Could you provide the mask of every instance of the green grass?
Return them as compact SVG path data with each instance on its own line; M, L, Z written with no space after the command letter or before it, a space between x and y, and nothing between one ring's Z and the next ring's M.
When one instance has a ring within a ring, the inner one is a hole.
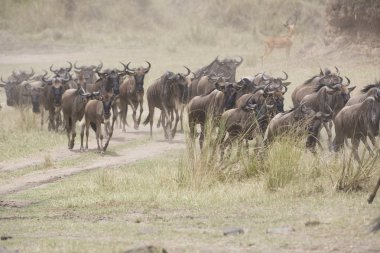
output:
M335 243L334 237L339 234L344 241L339 243L341 253L351 247L359 252L364 246L374 249L377 235L368 236L367 232L377 214L378 201L371 206L365 204L366 192L341 193L335 191L331 184L327 183L322 191L315 191L306 195L301 193L309 188L308 184L314 184L315 176L303 177L303 182L293 180L275 192L267 188L265 176L259 178L255 177L240 182L216 183L210 186L197 189L180 186L178 180L179 156L182 152L178 151L161 158L156 158L116 168L106 168L79 174L61 181L6 197L13 200L29 200L36 203L24 208L0 208L0 216L3 234L10 235L14 238L3 243L6 248L32 252L120 252L134 246L149 244L159 245L171 250L185 252L193 250L204 251L211 245L215 245L214 249L232 251L241 251L249 249L263 250L268 249L288 252L283 246L309 251L312 246L322 251L326 245L330 246ZM278 236L265 233L267 229L282 226L292 226L296 231L288 235ZM246 234L236 237L223 237L222 232L225 227L244 227ZM322 225L312 228L304 227L307 221L320 221ZM354 244L345 244L352 238L361 239ZM318 179L326 174L322 171ZM314 242L305 244L306 239Z

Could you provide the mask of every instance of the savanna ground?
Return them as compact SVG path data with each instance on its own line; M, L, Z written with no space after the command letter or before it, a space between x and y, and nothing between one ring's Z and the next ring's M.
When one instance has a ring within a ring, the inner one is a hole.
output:
M128 249L149 244L163 247L170 252L380 252L380 234L371 232L376 219L380 216L380 202L378 197L371 206L365 201L380 173L380 161L368 159L359 179L353 180L358 166L349 162L349 151L336 155L324 150L314 156L304 150L302 140L285 139L276 143L262 154L252 149L240 159L233 154L230 161L222 163L212 158L207 150L202 155L190 145L185 135L179 133L171 143L164 140L162 130L154 128L154 137L150 140L148 126L136 131L131 128L125 134L117 127L108 151L102 156L95 152L96 145L92 134L89 153L78 152L80 138L78 133L74 150L68 152L66 135L52 133L39 129L39 118L32 115L31 111L24 112L5 106L5 97L3 89L0 93L0 102L3 107L0 114L0 235L13 238L0 241L0 247L21 252L122 252ZM5 77L14 69L47 69L51 64L64 65L67 60L82 63L96 63L101 59L106 67L120 67L119 61L141 64L148 59L153 67L145 79L146 87L167 70L181 72L184 64L194 70L209 63L217 56L242 56L246 61L237 69L237 77L254 74L264 70L279 76L284 69L292 83L286 96L286 107L291 108L290 95L294 87L319 72L319 67L337 67L358 87L353 93L358 94L360 88L380 77L380 60L358 46L346 45L337 51L320 46L321 40L315 40L316 36L301 24L312 25L307 17L300 23L290 60L286 60L282 50L274 51L262 69L258 59L263 49L256 32L240 24L241 19L234 19L238 27L223 27L223 18L211 15L207 17L216 22L203 29L201 23L184 18L177 21L179 28L170 23L169 13L160 6L164 1L142 1L162 11L162 17L154 12L134 37L126 25L128 32L112 33L110 37L104 35L106 25L97 28L103 32L98 37L89 31L78 38L66 29L48 28L43 19L34 20L25 14L18 21L21 27L13 31L12 36L3 32L10 42L2 44L0 55L0 73ZM191 14L207 12L214 4L226 16L242 12L243 21L252 18L243 12L249 7L259 7L248 1L242 1L240 10L238 4L230 4L228 9L219 7L218 1L211 1L204 9L185 6ZM346 192L336 190L345 166L352 170L343 181L347 183L355 181L355 186ZM315 12L321 12L322 1L292 1L297 7L301 2L304 9L316 8ZM280 31L284 18L278 18L270 21L258 23ZM223 232L229 228L243 228L244 234L224 236ZM297 53L311 40L318 46L304 54ZM50 11L53 16L56 10L46 9L38 0L31 7ZM137 16L129 22L137 27L144 20ZM158 37L163 25L173 29ZM15 43L13 36L23 39L23 43ZM26 32L21 28L29 26L35 30ZM78 34L80 27L76 24L73 28ZM112 19L122 14L118 9ZM12 1L6 1L5 6L10 8ZM276 3L267 0L264 6ZM112 7L104 6L105 14ZM143 118L148 114L145 106ZM17 1L22 11L22 1ZM132 122L129 111L128 122ZM210 21L203 16L201 20Z

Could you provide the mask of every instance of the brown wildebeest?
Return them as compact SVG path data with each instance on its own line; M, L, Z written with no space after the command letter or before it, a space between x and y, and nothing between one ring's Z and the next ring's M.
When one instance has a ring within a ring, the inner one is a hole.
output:
M315 89L321 85L330 86L331 86L342 83L343 79L343 78L339 76L340 73L338 68L336 67L335 66L336 72L337 73L332 73L331 70L330 70L326 68L323 72L321 68L320 71L319 75L316 75L312 77L307 80L302 84L298 86L296 86L291 95L293 106L296 107L300 104L302 100L305 96L310 94L315 93Z
M345 139L350 138L351 140L353 153L356 160L361 163L358 151L358 147L361 141L363 142L370 153L373 154L373 152L369 146L367 140L367 135L374 146L377 147L375 137L379 135L380 107L380 88L376 95L367 98L361 103L344 107L334 119L336 137L335 137L332 146L332 150L336 152L342 149L344 145Z
M379 178L376 185L375 185L374 189L370 195L368 199L368 203L371 204L373 201L379 188L380 188L380 176Z
M69 89L65 91L62 97L62 111L64 116L65 124L65 128L67 133L68 143L68 148L73 149L75 141L76 133L76 122L81 121L84 115L85 111L85 107L88 101L91 96L91 93L86 93L83 88L79 88L75 89Z
M53 130L58 133L58 129L62 122L61 111L62 100L62 96L65 91L64 83L70 80L69 77L66 79L59 77L54 77L48 80L43 77L42 80L45 84L46 83L44 91L45 103L45 109L49 111L49 118L48 131Z
M240 87L233 83L226 83L226 86L222 87L216 83L215 89L208 94L197 96L191 99L188 105L188 114L189 120L190 134L191 138L195 138L195 128L198 123L201 127L201 131L199 139L200 147L203 148L203 143L205 136L205 129L207 120L211 120L216 127L220 117L225 110L234 108L237 91Z
M210 74L210 75L203 76L199 81L198 83L197 90L197 95L199 96L201 95L210 93L211 91L215 89L216 83L218 83L218 85L222 87L225 86L226 82L229 78L229 77L218 76L214 74Z
M312 152L315 153L315 145L319 143L317 138L319 134L320 129L323 122L331 119L331 114L321 113L323 112L317 112L317 113L303 104L302 104L295 108L294 108L287 112L277 114L270 122L265 133L264 139L264 143L267 144L272 142L276 136L280 136L288 133L292 133L297 135L301 135L307 134L308 138L306 143L306 147Z
M134 128L137 130L139 127L141 120L141 116L143 112L144 83L145 76L149 71L152 65L147 61L148 66L147 68L141 67L130 69L129 67L129 63L124 67L128 72L129 77L120 85L120 108L121 120L123 124L123 132L126 132L125 126L126 124L126 120L128 108L128 105L130 105L133 111L132 115L134 122ZM140 107L140 113L138 119L136 119L136 112L139 105Z
M223 113L221 117L221 127L219 133L219 140L221 143L221 158L223 158L225 150L227 146L231 147L233 142L237 140L239 146L238 153L239 155L242 146L242 142L244 139L248 140L252 140L254 136L254 131L258 124L256 119L257 113L257 109L258 105L252 103L252 101L248 99L244 105L240 107L228 110ZM248 151L248 142L247 140L246 145ZM225 140L225 138L228 132L228 136Z
M105 152L106 147L103 147L103 141L102 126L105 122L110 120L111 114L111 110L114 97L110 94L105 94L105 96L101 97L100 100L91 100L86 104L85 109L85 121L82 126L81 133L81 151L88 150L88 142L89 130L90 126L95 131L98 149L101 153ZM86 127L86 146L84 149L83 144L84 130Z
M183 102L187 100L188 90L190 82L189 76L191 72L186 66L188 73L184 74L178 73L176 74L172 72L168 71L158 79L148 88L147 92L147 96L149 111L149 113L143 124L150 123L150 135L152 138L152 127L153 123L154 109L157 108L161 110L163 115L162 120L162 124L164 128L165 139L170 139L174 138L179 120L179 111ZM174 127L172 127L172 120L169 116L175 114L175 120Z

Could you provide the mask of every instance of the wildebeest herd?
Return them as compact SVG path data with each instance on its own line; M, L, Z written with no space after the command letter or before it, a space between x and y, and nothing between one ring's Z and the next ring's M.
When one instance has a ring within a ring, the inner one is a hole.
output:
M380 111L380 82L369 84L362 89L360 95L351 98L351 93L355 88L348 77L342 77L337 66L333 71L326 68L296 87L291 95L294 108L284 112L284 94L289 90L288 74L284 71L282 77L275 77L265 73L261 73L236 79L236 69L244 60L240 57L236 59L221 59L217 57L208 65L194 72L185 66L186 73L165 72L148 87L146 94L149 111L143 125L150 124L150 134L152 134L155 107L161 111L157 125L162 125L166 139L172 140L175 136L179 122L183 131L183 112L187 109L190 136L193 140L199 135L200 148L204 146L205 135L212 133L214 128L219 128L216 142L223 158L225 149L237 141L240 150L244 140L248 149L249 140L261 138L263 146L268 145L274 140L289 133L306 136L306 148L315 154L317 146L324 148L319 139L322 127L326 129L329 149L336 152L342 149L350 138L355 159L361 163L358 153L359 145L361 141L373 156L374 152L367 141L368 136L374 148L378 151L376 139L379 133ZM76 136L76 123L84 119L81 125L81 150L88 149L89 127L95 131L99 151L104 152L109 144L118 116L123 132L126 132L128 106L132 109L133 127L138 130L143 112L144 90L144 76L150 72L151 63L147 61L145 66L133 68L128 64L120 63L124 67L103 70L103 64L87 66L78 66L69 62L67 67L54 68L50 65L51 77L47 71L42 75L35 76L34 71L14 71L5 81L2 76L0 86L5 89L7 105L24 108L31 105L33 112L41 114L41 129L44 123L44 110L49 111L48 131L57 131L61 125L65 128L68 140L68 148L73 150ZM106 142L103 146L102 123L105 129ZM380 178L377 187L368 201L372 202L380 183ZM335 125L335 136L333 140L331 129ZM83 141L86 131L86 144L84 148ZM201 133L196 132L199 123ZM74 67L75 77L71 73ZM140 114L137 118L137 108Z

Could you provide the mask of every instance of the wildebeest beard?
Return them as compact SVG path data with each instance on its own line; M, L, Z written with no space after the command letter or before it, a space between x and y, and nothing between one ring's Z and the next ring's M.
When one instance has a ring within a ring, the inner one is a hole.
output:
M40 111L39 104L40 106L40 96L38 95L33 95L31 96L32 104L32 109L34 113L39 113Z
M106 92L112 92L113 90L113 94L118 95L120 94L119 85L120 87L119 81L119 77L116 73L112 73L108 76L107 76L105 88Z
M104 117L106 120L110 118L111 114L111 111L112 101L102 101L104 112Z
M145 75L140 76L136 75L133 77L135 78L136 88L136 92L139 93L144 92L144 79Z
M227 95L226 103L225 101L225 106L226 110L228 110L234 108L236 99L237 92L235 90L234 92L229 94L225 94L226 97Z

